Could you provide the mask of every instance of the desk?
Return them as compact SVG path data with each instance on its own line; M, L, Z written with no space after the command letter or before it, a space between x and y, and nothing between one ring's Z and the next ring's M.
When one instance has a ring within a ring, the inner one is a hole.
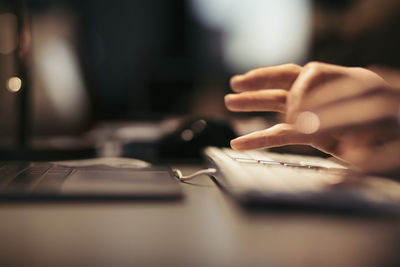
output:
M265 211L254 214L241 209L206 176L202 176L190 183L182 183L185 196L182 201L170 202L101 202L78 203L74 202L52 203L4 203L0 205L0 266L6 266L306 266L400 266L400 219L388 218L358 217L306 212L289 212ZM180 166L185 173L195 170L197 166Z

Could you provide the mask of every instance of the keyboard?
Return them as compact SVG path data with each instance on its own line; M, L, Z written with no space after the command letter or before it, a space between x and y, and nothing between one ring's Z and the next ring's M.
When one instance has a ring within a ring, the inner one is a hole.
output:
M217 170L214 176L217 183L230 194L242 203L248 205L275 205L325 208L328 207L344 209L390 209L400 210L400 183L381 177L362 177L353 174L343 165L328 159L317 157L275 153L263 150L239 152L228 148L207 147L203 152L209 165Z

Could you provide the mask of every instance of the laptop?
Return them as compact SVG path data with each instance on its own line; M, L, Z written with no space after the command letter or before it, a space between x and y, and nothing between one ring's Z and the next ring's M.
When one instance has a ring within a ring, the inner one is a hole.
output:
M12 199L16 200L29 199L39 200L48 199L128 199L169 200L180 199L182 194L181 188L169 167L154 166L139 160L123 158L98 158L100 159L57 162L0 162L0 199Z

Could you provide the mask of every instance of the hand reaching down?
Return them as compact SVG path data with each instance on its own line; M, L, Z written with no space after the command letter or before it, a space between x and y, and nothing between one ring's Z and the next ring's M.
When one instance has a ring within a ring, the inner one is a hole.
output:
M315 62L311 62L302 67L294 64L290 64L254 69L245 74L234 76L231 80L231 88L236 93L226 95L225 102L228 109L232 111L273 111L286 113L286 121L268 129L252 133L238 138L231 141L232 148L238 150L245 150L294 144L307 144L343 160L351 164L360 170L368 172L386 172L400 169L400 89L394 87L374 72L363 68L345 67Z

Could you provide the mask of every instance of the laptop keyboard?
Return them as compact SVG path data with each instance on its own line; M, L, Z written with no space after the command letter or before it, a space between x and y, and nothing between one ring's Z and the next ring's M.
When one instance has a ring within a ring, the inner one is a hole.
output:
M51 192L57 190L62 184L70 175L73 171L73 168L69 167L53 165L53 167L49 169L41 179L35 184L34 189L38 191L44 192L49 191Z
M15 163L0 163L0 190L2 190L20 173L29 166L29 163L22 162L19 162Z
M72 168L62 166L58 166L50 163L30 163L19 162L15 163L7 163L0 165L0 191L13 193L18 192L41 191L45 189L56 189L66 179L71 172Z

